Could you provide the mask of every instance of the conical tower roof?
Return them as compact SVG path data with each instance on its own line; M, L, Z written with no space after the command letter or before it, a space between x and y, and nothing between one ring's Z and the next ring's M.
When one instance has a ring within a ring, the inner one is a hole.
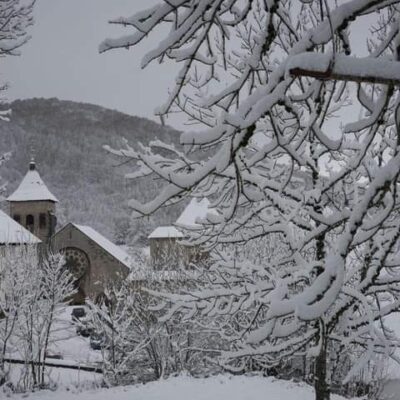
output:
M52 194L44 183L36 169L35 161L31 161L29 165L29 169L27 173L16 190L6 199L10 202L37 201L47 201L58 202L57 198Z

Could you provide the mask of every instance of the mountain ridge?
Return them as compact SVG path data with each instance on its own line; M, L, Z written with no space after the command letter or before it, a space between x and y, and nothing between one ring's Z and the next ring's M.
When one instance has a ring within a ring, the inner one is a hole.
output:
M179 132L168 126L162 126L149 119L133 116L92 104L52 98L34 98L14 101L8 104L12 111L10 122L0 121L0 153L12 152L11 159L0 167L0 175L7 183L6 196L16 189L27 170L33 144L38 169L45 183L60 201L58 209L59 226L69 222L77 222L91 226L112 240L126 241L125 236L129 236L131 241L139 237L144 238L153 227L172 222L180 211L176 208L166 209L146 221L130 221L130 211L127 206L127 200L134 197L146 202L154 193L155 189L149 182L143 181L133 184L126 181L123 176L132 168L129 164L122 163L103 149L104 144L120 149L126 140L133 146L140 142L146 145L150 140L158 139L168 143L179 143Z

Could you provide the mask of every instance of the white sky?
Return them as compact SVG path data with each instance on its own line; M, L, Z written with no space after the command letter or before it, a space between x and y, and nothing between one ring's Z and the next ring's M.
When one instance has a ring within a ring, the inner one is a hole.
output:
M39 97L56 97L63 99L94 103L131 114L153 118L153 111L167 98L168 88L173 82L177 67L173 65L151 65L144 70L140 70L140 61L150 44L156 44L158 39L152 39L145 44L128 51L118 50L99 55L98 50L99 43L107 37L115 37L127 33L119 26L108 25L108 20L120 16L128 16L157 2L157 0L37 0L35 11L35 24L30 30L33 39L21 49L21 56L4 58L1 62L1 73L0 80L9 82L10 88L6 94L8 99Z
M98 46L105 37L117 37L127 33L122 27L108 24L108 20L120 16L129 16L140 10L151 6L160 0L38 0L35 9L35 24L30 30L32 37L31 41L21 49L22 55L18 57L8 57L1 60L1 70L0 81L9 81L10 87L7 93L8 99L39 97L57 97L61 99L89 102L125 112L129 114L153 118L154 110L166 100L169 87L173 84L178 68L175 64L152 64L144 70L140 70L140 61L145 52L156 45L161 36L156 34L144 43L128 51L116 50L102 54L98 54ZM373 21L359 21L352 35L354 42L361 44L354 51L364 53L365 32ZM168 124L182 128L183 117L167 120Z

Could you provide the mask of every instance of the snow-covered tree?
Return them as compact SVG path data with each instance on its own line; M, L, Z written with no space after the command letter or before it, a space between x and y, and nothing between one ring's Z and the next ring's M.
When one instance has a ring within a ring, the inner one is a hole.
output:
M33 23L32 14L34 4L36 0L2 0L0 3L0 58L12 55L19 55L19 48L25 44L29 40L29 36L27 34L27 28ZM0 108L0 120L8 120L9 118L10 110ZM2 97L1 93L7 89L7 84L0 82L0 106L4 100ZM0 167L10 156L9 152L0 155ZM2 194L5 188L5 184L1 179L1 174L0 176L0 200L2 200Z
M89 302L90 311L90 318L95 334L91 336L97 340L102 352L103 360L103 367L104 379L108 385L127 384L135 381L136 376L134 367L139 364L140 355L147 344L148 339L146 335L138 335L135 328L137 323L142 319L137 316L134 294L129 286L123 283L121 287L115 285L106 287L104 293L102 300L97 303Z
M43 387L46 383L46 360L49 348L57 339L57 333L60 328L57 323L69 300L75 292L73 277L65 267L65 262L61 255L50 254L45 257L39 254L36 246L8 246L0 249L0 344L1 348L0 359L0 385L6 383L10 367L7 369L4 360L8 358L15 358L24 360L25 364L21 371L21 379L19 389L24 390L39 386Z
M197 329L189 322L183 322L178 325L171 319L162 321L158 318L161 314L153 308L158 302L158 298L150 295L146 290L142 290L143 285L154 290L165 290L166 286L175 286L179 284L173 279L168 279L168 274L145 272L139 280L135 272L120 284L111 284L105 290L103 300L97 303L89 302L91 319L95 332L94 336L102 350L104 378L108 385L131 384L166 377L172 373L190 369L194 353L187 348L192 344L191 337L192 331Z
M8 372L4 361L5 358L10 357L17 345L17 333L19 318L20 314L26 305L27 301L26 290L26 284L30 279L30 274L31 270L29 266L37 259L37 251L31 246L26 247L24 246L18 249L12 246L6 247L0 249L0 343L1 347L0 362L0 385L4 384L7 380L7 376Z
M0 3L0 57L10 56L11 55L19 55L19 50L30 38L27 32L27 28L32 25L33 21L32 12L35 0L2 0ZM2 119L7 118L7 111L0 111L0 118ZM4 84L0 88L0 92L6 89L7 85Z
M70 272L65 266L65 258L60 254L55 254L49 253L42 261L40 265L40 285L42 292L42 297L39 302L40 306L38 322L40 327L37 331L38 379L39 385L44 386L46 382L45 381L46 360L48 355L49 347L57 341L57 334L59 330L65 329L64 326L60 326L61 317L71 299L76 292L75 282L74 278Z
M35 0L2 0L0 4L0 56L14 55L18 55L20 47L24 45L29 40L29 36L27 34L27 28L33 24L32 12Z
M60 316L76 291L72 274L66 269L64 258L59 254L48 254L48 255L25 260L25 268L28 272L29 278L24 282L25 290L24 296L25 304L19 311L20 316L18 325L19 345L22 357L30 368L25 371L26 388L37 387L44 387L46 383L46 361L49 348L57 339L58 328L56 323L60 321Z
M344 377L344 383L368 362L374 353L392 354L398 342L384 326L384 317L400 307L398 261L400 229L398 183L400 168L400 75L399 50L400 36L399 0L350 0L338 3L330 0L248 0L168 0L128 18L122 17L111 22L136 30L120 38L104 40L99 51L135 46L163 24L170 29L157 47L146 54L142 64L169 59L182 65L166 104L156 112L162 117L178 109L200 125L200 129L182 134L181 141L185 151L157 142L138 150L131 147L110 152L135 161L138 168L128 176L162 179L166 184L153 200L144 204L134 200L129 202L139 215L147 215L162 207L193 197L208 196L219 215L208 215L202 231L192 233L191 243L215 250L210 289L178 295L165 294L166 304L173 303L168 315L180 312L190 317L196 314L207 316L224 314L235 321L235 329L227 328L223 335L236 339L231 350L222 354L224 364L236 369L250 358L258 357L271 366L296 354L305 354L315 363L314 380L317 400L329 400L330 367L327 362L330 353L358 349L357 361ZM278 240L281 251L274 253L273 260L264 257L258 262L238 259L236 252L220 250L251 243L259 238ZM367 46L362 59L352 34L356 23L367 18L376 20L366 34ZM343 123L346 110L354 115L353 122Z

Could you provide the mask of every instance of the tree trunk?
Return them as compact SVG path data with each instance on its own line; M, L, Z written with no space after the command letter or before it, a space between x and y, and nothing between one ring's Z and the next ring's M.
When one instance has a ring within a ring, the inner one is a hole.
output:
M319 353L316 358L314 376L315 400L330 400L330 390L329 385L327 381L327 343L325 331L325 326L323 322L321 322L321 333L320 331L321 339L321 348Z

